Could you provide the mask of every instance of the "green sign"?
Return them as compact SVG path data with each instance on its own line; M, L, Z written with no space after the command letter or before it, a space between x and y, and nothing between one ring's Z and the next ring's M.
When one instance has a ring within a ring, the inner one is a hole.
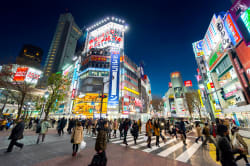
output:
M211 67L217 59L218 57L217 53L214 53L210 59L209 62L209 66Z

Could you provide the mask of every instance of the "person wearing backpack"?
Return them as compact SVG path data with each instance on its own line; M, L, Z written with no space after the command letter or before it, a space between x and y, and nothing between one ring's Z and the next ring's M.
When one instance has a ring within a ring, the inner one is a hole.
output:
M208 123L205 123L205 127L203 129L202 133L205 137L205 141L201 144L204 145L208 145L206 144L207 142L208 141L212 142L216 147L216 145L215 141L211 138L210 131Z

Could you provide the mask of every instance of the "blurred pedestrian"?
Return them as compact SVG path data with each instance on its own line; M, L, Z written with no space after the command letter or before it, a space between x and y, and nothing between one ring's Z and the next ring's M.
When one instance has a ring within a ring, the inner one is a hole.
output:
M231 131L232 135L232 143L233 149L243 148L243 150L244 151L240 152L240 155L236 157L235 162L236 162L241 159L243 158L245 161L247 166L249 166L250 165L247 158L248 152L248 146L247 144L239 133L239 128L237 127L233 127Z
M18 120L17 124L12 130L10 137L7 139L11 140L10 143L6 152L11 152L12 150L14 145L18 146L21 150L22 149L24 145L21 143L16 142L21 139L23 139L23 131L24 133L25 124L23 120L23 118L22 118Z
M42 135L42 141L43 143L45 138L47 131L48 133L48 129L50 126L49 122L47 120L43 120L40 125L41 128L39 133L38 136L37 140L37 144L39 144L40 138Z
M139 132L141 135L141 129L142 125L141 118L140 120L139 118L137 123L139 128Z
M197 143L198 143L198 139L199 141L200 137L203 143L203 136L202 136L200 124L197 123L196 126L196 131L197 137L195 141Z
M76 156L79 146L83 140L83 130L82 123L79 121L77 121L76 125L73 129L73 131L71 137L71 142L73 145L73 151L72 156Z
M139 131L139 127L136 120L135 120L132 126L131 133L134 138L134 144L136 145L137 144L136 141L137 140Z
M182 140L184 145L188 145L186 143L186 129L184 119L182 119L180 123L180 132Z
M151 148L151 142L152 132L153 128L151 119L149 119L146 124L146 136L148 136L147 143L148 143L147 147L150 148Z
M205 125L203 129L202 134L204 134L205 138L205 140L202 145L207 145L207 141L209 141L215 145L216 147L216 145L215 141L211 138L210 131L208 123L205 123Z
M118 127L118 123L116 119L114 119L113 128L114 131L113 136L114 137L116 138L116 134Z
M160 130L160 126L159 121L160 120L156 119L153 126L155 137L156 135L156 146L160 147L159 144Z
M129 119L127 117L123 124L124 138L124 139L123 143L127 145L128 145L127 142L127 133L129 129L129 125L130 127L129 123Z
M120 136L120 141L123 136L123 126L124 120L121 120L119 124L119 128Z

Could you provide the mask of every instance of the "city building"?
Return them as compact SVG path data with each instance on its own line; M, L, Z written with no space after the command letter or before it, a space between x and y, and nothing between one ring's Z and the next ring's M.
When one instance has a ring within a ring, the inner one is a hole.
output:
M207 31L203 39L192 44L198 66L197 74L197 78L202 97L208 112L210 113L211 117L215 116L216 117L227 116L227 113L236 111L247 107L246 105L250 103L250 76L249 71L250 47L248 47L249 37L250 31L247 32L249 25L249 18L245 18L249 13L249 2L248 4L244 1L236 0L228 12L222 12L218 14L214 14L210 23ZM248 19L248 23L246 23L246 19Z
M108 17L86 29L87 36L83 50L77 55L78 59L75 64L72 80L71 88L71 101L70 108L72 108L72 113L75 115L86 118L94 118L107 117L113 119L120 117L124 117L143 118L148 116L142 113L148 114L150 108L151 94L150 81L145 74L142 79L140 69L124 52L124 35L127 28L124 20L112 17Z
M50 75L50 74L58 72L62 72L63 68L73 62L72 59L74 57L76 48L77 40L81 37L82 33L81 29L77 26L71 13L65 13L60 15L56 29L51 44L45 64L43 80L42 78L41 83L41 88L46 88L46 83L47 79Z
M19 54L16 59L16 63L22 65L27 65L31 67L38 68L36 69L41 69L41 63L43 54L43 50L41 48L31 45L26 44L26 45L23 46Z

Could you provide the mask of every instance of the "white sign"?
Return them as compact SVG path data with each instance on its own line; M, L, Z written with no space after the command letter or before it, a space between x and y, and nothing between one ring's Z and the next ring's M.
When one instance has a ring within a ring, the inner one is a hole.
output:
M42 73L42 71L32 68L29 68L25 78L25 81L28 83L36 84Z

